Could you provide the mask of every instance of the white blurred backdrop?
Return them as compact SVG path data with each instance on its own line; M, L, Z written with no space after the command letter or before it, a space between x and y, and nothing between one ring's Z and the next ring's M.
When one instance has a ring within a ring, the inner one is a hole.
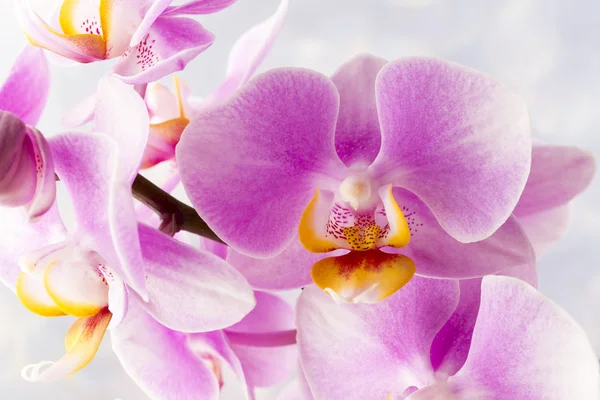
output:
M545 142L583 146L600 155L600 2L593 0L355 0L290 0L290 9L281 36L260 70L281 66L299 66L312 68L328 74L354 54L368 52L391 59L412 55L428 55L446 58L486 72L515 88L528 101L535 137ZM50 399L123 400L147 399L125 374L112 353L109 341L105 340L94 362L74 376L56 383L32 384L21 380L20 369L24 365L42 360L56 360L62 355L64 334L72 321L40 318L25 310L10 290L0 287L0 398L10 400ZM587 331L596 349L600 353L600 251L600 180L595 179L588 191L573 203L571 228L564 240L539 262L540 289L567 310ZM218 36L215 44L191 63L181 75L196 95L206 94L221 81L229 48L241 33L274 12L279 0L240 0L224 12L202 18L203 24ZM51 96L39 128L48 135L61 132L61 117L69 109L95 90L96 82L108 68L107 62L66 68L53 65ZM0 79L4 79L13 60L25 42L14 16L11 0L0 0ZM238 386L226 384L221 399L241 399ZM50 0L33 0L41 14L48 13L56 4ZM260 392L260 399L275 399L278 388Z

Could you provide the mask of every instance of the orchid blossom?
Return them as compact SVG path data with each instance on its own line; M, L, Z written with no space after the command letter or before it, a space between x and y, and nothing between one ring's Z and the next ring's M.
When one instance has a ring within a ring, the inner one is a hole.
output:
M518 96L486 76L465 67L435 59L410 58L390 63L371 56L361 56L344 65L330 80L318 73L299 69L279 69L258 76L222 105L198 115L185 130L176 152L184 187L196 210L232 250L227 261L243 270L255 268L257 279L249 279L256 288L283 289L304 286L310 281L308 266L314 263L311 275L315 283L339 301L376 302L396 292L415 274L441 278L469 278L495 273L507 268L534 262L534 254L527 237L512 214L529 174L531 151L529 123L525 106Z
M194 0L180 6L170 6L173 0L147 0L125 1L103 0L62 0L56 23L46 23L31 7L28 0L14 0L19 20L28 40L34 45L80 63L88 63L107 59L120 58L111 71L126 83L145 83L157 80L173 72L181 70L192 60L211 45L214 40L213 34L203 28L200 23L182 15L199 15L215 13L232 4L236 0Z
M34 313L48 317L70 315L78 318L66 334L65 342L66 354L57 362L43 362L25 367L22 373L26 379L34 381L59 379L80 369L92 360L109 323L114 327L111 334L116 335L129 307L139 307L148 318L171 329L186 332L201 332L224 328L241 320L254 306L253 292L241 274L214 255L194 249L136 221L130 187L139 167L148 133L148 116L142 100L132 88L113 78L105 78L100 82L94 129L97 133L70 133L57 136L50 140L50 147L55 158L56 172L71 198L76 220L73 230L66 231L55 206L35 224L27 224L20 209L1 209L3 221L7 222L0 245L0 275L2 282L15 291L24 306Z
M36 221L51 207L55 197L55 183L53 162L46 139L35 127L45 106L50 84L48 64L41 50L28 46L19 55L0 90L0 205L10 207L25 206L28 221Z
M442 349L451 357L455 348L465 347L467 357L452 373L438 367L433 361L444 356L432 345L438 338L447 322L452 319L460 299L473 296L468 289L454 281L415 277L402 291L375 305L352 304L337 306L321 292L312 287L303 291L297 306L298 341L303 369L315 399L382 400L458 400L475 399L498 400L537 400L594 399L600 397L600 373L593 349L583 330L565 312L526 283L511 277L487 276L481 284L481 301L471 305L476 316L471 342L462 342L459 336L447 336L450 346Z

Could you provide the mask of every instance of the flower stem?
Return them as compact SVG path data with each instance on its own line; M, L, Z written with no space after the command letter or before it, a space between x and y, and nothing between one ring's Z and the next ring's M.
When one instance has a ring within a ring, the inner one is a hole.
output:
M224 243L208 226L193 208L178 200L138 173L132 185L132 192L134 197L158 214L162 222L159 229L173 235L179 231L183 230L221 243Z

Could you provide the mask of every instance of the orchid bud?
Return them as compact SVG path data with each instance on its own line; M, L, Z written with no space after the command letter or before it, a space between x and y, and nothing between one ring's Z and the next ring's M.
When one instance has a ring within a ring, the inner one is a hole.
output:
M34 128L27 125L12 113L0 110L0 206L11 207L24 206L30 221L34 221L46 212L54 202L55 196L55 186L54 169L49 147L47 142L41 133Z

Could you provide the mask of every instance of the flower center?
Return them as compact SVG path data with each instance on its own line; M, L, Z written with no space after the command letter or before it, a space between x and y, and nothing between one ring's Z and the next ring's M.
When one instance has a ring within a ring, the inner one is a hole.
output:
M20 300L30 311L45 316L51 316L70 315L81 318L92 317L108 306L108 280L112 279L112 275L108 271L103 260L96 252L85 249L75 243L67 241L45 247L21 257L20 263L22 271L18 278L16 290Z

